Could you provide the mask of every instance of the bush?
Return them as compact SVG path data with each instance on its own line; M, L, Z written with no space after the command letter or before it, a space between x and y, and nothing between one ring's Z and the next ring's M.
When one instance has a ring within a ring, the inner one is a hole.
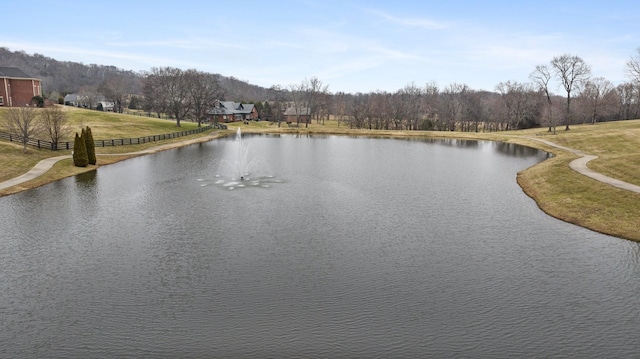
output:
M76 131L74 143L73 160L75 166L80 167L87 167L89 163L87 151L85 142L82 136L79 136ZM84 135L84 130L82 130L82 134Z
M95 149L95 145L91 130L89 126L87 126L85 132L83 136L85 143L88 159L88 163L92 165L96 165L97 161Z
M43 97L41 96L34 96L32 99L32 103L36 106L40 108L43 108L45 103L45 101Z

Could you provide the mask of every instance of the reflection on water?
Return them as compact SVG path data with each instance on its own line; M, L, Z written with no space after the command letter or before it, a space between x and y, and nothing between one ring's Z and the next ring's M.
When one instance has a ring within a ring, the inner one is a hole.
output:
M247 136L251 149L269 164L278 184L261 190L221 191L225 187L202 184L217 180L218 164L233 148L232 138L136 158L0 200L0 322L0 357L368 357L634 357L638 352L637 336L639 295L638 244L594 233L545 216L515 183L515 173L545 158L546 154L510 144L472 141L413 141L322 136L299 137L285 136Z

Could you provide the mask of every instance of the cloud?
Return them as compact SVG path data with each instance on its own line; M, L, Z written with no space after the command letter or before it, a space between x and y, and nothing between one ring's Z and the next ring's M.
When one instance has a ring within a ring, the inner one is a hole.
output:
M423 18L414 18L400 17L394 16L388 13L378 10L369 10L370 13L379 17L383 19L388 22L405 27L416 27L429 30L437 30L449 28L452 26L451 23L437 21L429 19Z
M158 40L148 41L126 42L108 42L104 44L108 46L133 48L138 47L154 47L175 48L189 50L200 50L204 48L221 48L243 50L251 50L251 47L240 44L217 41L212 41L208 39L196 38L191 39L178 39Z

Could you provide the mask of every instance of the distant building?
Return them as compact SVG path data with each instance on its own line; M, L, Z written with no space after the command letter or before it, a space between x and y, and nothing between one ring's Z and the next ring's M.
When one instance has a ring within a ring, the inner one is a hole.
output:
M18 107L31 105L33 97L38 96L42 96L41 84L41 80L33 77L27 74L21 70L15 67L0 67L0 106L11 107Z
M76 94L77 93L72 93L64 96L64 104L68 106L72 106L86 108L95 109L101 111L110 111L110 112L115 110L115 104L113 101L109 101L104 98L104 96L94 96L93 101L89 96Z
M285 109L283 116L286 123L311 123L311 110L307 107L301 107L293 105Z
M75 93L71 93L73 94L68 94L64 96L64 104L69 106L73 106L80 107L86 102L86 97L81 96Z
M250 120L259 120L259 114L254 104L244 104L231 101L218 101L214 107L208 113L208 119L218 122L230 122Z
M98 101L96 105L96 110L103 111L113 112L115 107L115 103L110 101Z

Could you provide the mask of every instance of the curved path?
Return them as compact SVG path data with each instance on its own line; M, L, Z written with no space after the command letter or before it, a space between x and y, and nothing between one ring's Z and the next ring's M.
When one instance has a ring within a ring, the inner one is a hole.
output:
M575 154L581 157L572 161L569 165L572 170L591 178L601 182L621 189L631 191L636 193L640 193L640 186L636 185L613 178L594 171L587 167L587 163L592 160L599 158L593 155L588 155L578 150L559 145L550 141L529 137L525 137L525 138L543 143L555 148L561 149Z
M529 137L523 137L525 138L543 143L555 148L561 149L575 154L581 157L572 161L569 165L571 169L586 176L606 184L625 190L640 193L640 186L625 182L599 173L591 170L587 166L588 162L599 157L592 155L588 155L578 150L559 145L550 141ZM8 188L36 178L46 172L57 162L64 159L71 158L71 155L65 155L45 159L36 164L31 170L24 174L15 178L0 183L0 190ZM213 132L211 135L201 138L169 144L145 150L129 153L107 154L97 154L99 156L137 155L147 154L200 142L204 142L216 137L217 133Z
M36 178L42 175L52 168L54 164L61 160L71 158L71 155L63 155L44 159L37 163L33 168L23 175L5 181L0 183L0 190L1 190L15 186ZM95 154L98 156L123 156L148 154L192 144L201 142L205 142L215 138L219 133L215 132L207 136L195 139L173 143L135 152L107 154Z

